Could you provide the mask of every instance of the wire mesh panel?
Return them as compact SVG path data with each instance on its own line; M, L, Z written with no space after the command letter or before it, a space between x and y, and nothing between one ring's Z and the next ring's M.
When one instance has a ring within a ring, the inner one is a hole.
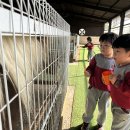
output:
M0 103L0 130L58 130L63 103L64 97L66 91L67 83L67 79L68 73L67 73L69 57L70 28L70 27L54 9L44 0L0 0L0 61L0 96L1 94Z

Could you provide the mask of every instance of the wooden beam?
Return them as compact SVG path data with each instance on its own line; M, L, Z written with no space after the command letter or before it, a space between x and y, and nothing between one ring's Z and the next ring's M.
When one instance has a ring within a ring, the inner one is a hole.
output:
M99 3L98 5L88 2L84 2L76 0L67 0L63 1L55 0L48 0L48 3L49 1L52 5L56 5L61 4L59 5L63 4L64 6L67 5L75 5L79 7L80 8L84 7L85 8L93 9L107 12L114 13L119 13L122 11L119 9L115 9L111 8L110 10L111 5L110 7L108 6L103 5L105 6L102 5L102 7Z
M61 14L65 19L66 15L68 17L76 16L81 17L85 19L87 18L92 19L98 21L99 21L102 22L100 21L105 22L109 20L109 19L99 17L85 14L80 13L71 11L65 11L65 12L58 10L59 14Z

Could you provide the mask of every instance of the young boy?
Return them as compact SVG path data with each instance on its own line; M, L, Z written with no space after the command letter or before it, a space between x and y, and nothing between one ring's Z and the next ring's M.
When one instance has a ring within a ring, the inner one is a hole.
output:
M88 60L89 62L92 58L93 54L92 49L93 51L93 46L94 46L92 42L92 38L91 37L87 37L87 44L82 48L86 48L84 47L88 48L88 54L87 58L88 56Z
M113 120L111 130L130 130L130 34L124 34L115 40L113 44L114 54L114 58L117 65L114 71L114 74L110 76L111 86L110 84L111 88L110 94L112 99L112 108Z
M100 47L101 53L95 55L91 61L89 65L85 70L85 72L84 72L86 76L90 76L89 82L90 86L88 90L87 100L86 107L86 113L83 114L83 124L81 128L81 130L89 130L89 124L92 118L93 118L93 114L96 107L97 102L98 103L98 107L99 113L96 126L97 130L103 130L103 125L105 121L106 117L106 111L108 106L110 94L108 93L109 89L102 81L102 72L106 71L107 70L113 71L113 70L115 66L115 62L113 58L113 50L112 46L113 42L117 37L117 35L113 33L106 33L102 35L101 36L99 39L100 43Z

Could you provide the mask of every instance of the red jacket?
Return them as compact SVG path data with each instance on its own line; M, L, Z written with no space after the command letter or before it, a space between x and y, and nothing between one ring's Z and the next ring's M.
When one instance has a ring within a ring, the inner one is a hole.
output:
M108 70L109 70L113 71L115 64L115 62L113 58L106 58L101 54L96 54L98 55L94 55L96 56L91 60L89 65L86 69L91 75L89 79L89 82L90 86L98 89L106 91L110 91L110 87L105 85L102 81L102 72Z
M94 45L92 43L88 43L84 46L86 47L90 50L92 50Z
M111 84L110 87L111 89L110 94L113 102L122 108L126 109L130 109L130 64L129 67L127 65L127 71L126 69L122 67L122 70L119 71L119 69L117 70L118 74L117 76L122 78L119 79L118 78L114 85ZM124 73L123 71L124 69ZM119 74L120 73L122 74ZM119 75L121 76L118 76Z

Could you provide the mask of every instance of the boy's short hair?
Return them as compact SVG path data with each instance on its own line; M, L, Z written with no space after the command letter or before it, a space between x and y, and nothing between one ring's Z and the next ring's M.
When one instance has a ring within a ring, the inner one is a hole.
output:
M112 46L114 48L124 48L126 51L130 51L130 34L125 34L120 36L114 41L114 42Z
M88 41L92 41L92 38L91 37L87 37L87 39Z
M105 33L100 36L99 41L102 42L108 42L112 44L113 44L113 42L117 39L118 35L112 32L110 33Z

